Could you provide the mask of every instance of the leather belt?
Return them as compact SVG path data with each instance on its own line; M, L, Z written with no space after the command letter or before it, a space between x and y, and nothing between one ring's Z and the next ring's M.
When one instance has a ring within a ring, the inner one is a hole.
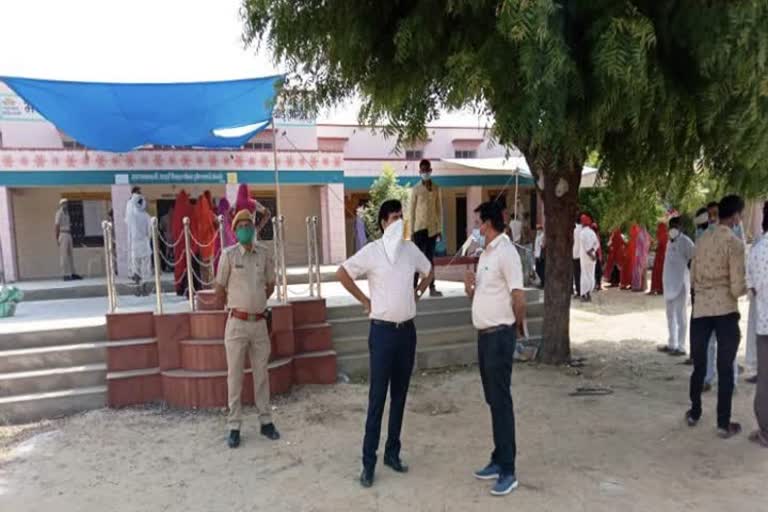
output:
M372 318L371 323L375 325L397 329L408 327L414 324L412 319L402 322L393 322L381 320L373 319Z
M477 331L479 335L485 335L490 334L504 330L514 329L515 324L510 325L499 325Z
M236 309L232 309L229 313L230 316L237 319L245 321L251 321L255 322L267 319L264 313L250 313L242 311Z

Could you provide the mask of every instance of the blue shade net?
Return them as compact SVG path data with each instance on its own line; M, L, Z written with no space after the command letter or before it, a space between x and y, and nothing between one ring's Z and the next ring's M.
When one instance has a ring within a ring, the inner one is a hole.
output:
M276 96L283 76L271 76L260 78L213 82L144 84L73 82L7 77L0 77L3 82L60 130L90 149L114 152L124 152L146 145L182 146L206 148L238 148L269 125Z

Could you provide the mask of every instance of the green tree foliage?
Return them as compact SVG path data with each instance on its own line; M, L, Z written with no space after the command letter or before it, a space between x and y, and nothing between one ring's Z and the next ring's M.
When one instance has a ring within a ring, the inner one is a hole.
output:
M407 208L409 197L409 188L399 185L395 171L391 166L385 165L380 176L372 183L369 193L370 199L364 209L364 221L367 233L374 238L378 238L382 233L378 224L378 215L379 209L382 203L387 200L394 199L400 200L403 205L403 211L407 213Z
M576 214L581 168L592 151L599 153L604 176L631 176L635 183L648 183L694 173L696 167L705 166L730 183L743 187L765 183L768 154L768 6L765 0L714 1L680 0L244 0L245 40L263 43L292 69L286 88L286 100L303 103L307 109L330 106L355 94L363 98L362 121L383 123L406 140L423 137L425 123L435 119L442 108L472 107L493 116L495 134L501 144L518 147L543 185L548 258L545 297L544 343L541 353L544 362L563 362L570 357L569 331L572 225Z

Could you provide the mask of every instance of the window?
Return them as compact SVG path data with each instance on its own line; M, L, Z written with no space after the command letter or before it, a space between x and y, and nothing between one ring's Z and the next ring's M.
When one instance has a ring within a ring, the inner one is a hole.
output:
M76 141L72 139L68 139L70 140L63 140L63 145L64 149L68 149L72 150L77 149L85 149L85 146Z
M477 157L477 151L475 150L455 150L454 154L454 158L466 159L475 158Z
M412 161L419 160L423 159L423 150L406 150L405 155L405 159L408 160Z
M248 142L243 145L243 148L247 150L272 150L273 146L271 142Z
M70 221L70 227L74 247L103 247L104 240L103 239L102 222L108 218L108 202L103 200L71 200L67 202Z

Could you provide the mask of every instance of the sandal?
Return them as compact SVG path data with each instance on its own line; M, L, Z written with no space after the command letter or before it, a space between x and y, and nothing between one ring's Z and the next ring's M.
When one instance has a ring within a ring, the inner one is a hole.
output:
M739 434L742 430L740 423L731 422L727 428L718 428L718 436L723 439L727 439L734 436Z
M748 437L749 441L753 442L765 448L768 448L768 437L760 430L755 430Z

